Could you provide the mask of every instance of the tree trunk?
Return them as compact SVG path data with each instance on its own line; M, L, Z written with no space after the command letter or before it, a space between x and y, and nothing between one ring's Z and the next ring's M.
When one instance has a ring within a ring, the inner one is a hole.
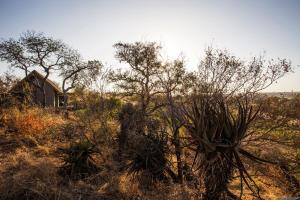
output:
M64 98L64 103L63 101L64 105L63 106L65 112L67 109L68 101L67 103L68 98L66 92L66 91L63 92Z
M64 112L64 116L67 120L69 118L69 114L67 108L68 104L68 100L67 91L64 90L63 92L64 98L63 106Z
M182 156L182 151L179 138L179 130L177 129L174 134L174 140L175 152L177 161L177 165L178 181L179 183L183 183L183 176L182 163L181 154Z
M204 196L204 200L212 200L227 199L229 198L228 193L228 185L231 179L232 179L233 171L233 167L231 162L227 160L223 155L221 158L217 158L216 160L212 162L205 158L202 162L203 162L201 166L201 170L204 174L204 183L206 191L205 192ZM232 156L230 153L226 155L230 160L234 158ZM230 197L230 199L235 199L232 197Z
M125 148L126 148L128 139L129 129L129 123L133 123L129 121L131 116L127 115L126 116L125 115L121 121L120 132L118 136L118 143L119 147L118 149L119 159L122 160L122 156Z
M170 105L171 117L171 124L173 133L173 137L174 141L175 151L177 163L177 180L179 183L183 183L183 174L182 155L182 149L180 144L179 131L179 127L180 127L176 120L176 116L175 115L173 98L171 93L168 93L168 97Z

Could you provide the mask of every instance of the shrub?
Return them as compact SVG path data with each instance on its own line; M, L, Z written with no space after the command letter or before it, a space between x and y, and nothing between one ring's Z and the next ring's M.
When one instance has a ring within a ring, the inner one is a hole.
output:
M172 174L173 175L169 167L169 162L167 157L168 157L169 152L167 144L167 139L165 136L151 135L140 135L136 137L135 144L129 151L128 155L129 163L126 167L129 174L137 175L140 172L145 172L149 175L151 180L154 182L159 180L163 180L167 178L167 174Z
M105 98L100 95L95 93L95 94L91 93L86 95L86 101L84 102L83 109L75 111L75 116L77 117L78 125L84 129L83 133L84 132L88 134L93 140L93 142L102 145L110 145L113 141L114 133L115 133L114 129L116 129L115 119L118 112L119 112L119 108L121 103L118 99L111 97Z
M72 178L77 179L83 178L96 172L99 170L92 156L98 152L95 145L88 140L89 139L85 139L78 142L71 143L71 145L67 148L62 149L64 148L59 149L61 154L61 157L64 162L64 163L61 167L59 173L63 176L68 176Z

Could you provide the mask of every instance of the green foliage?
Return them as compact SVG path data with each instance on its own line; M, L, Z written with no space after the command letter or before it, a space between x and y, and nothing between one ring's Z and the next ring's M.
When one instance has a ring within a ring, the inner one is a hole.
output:
M85 129L84 132L89 133L94 142L101 145L110 145L113 141L116 126L114 121L117 117L121 106L121 101L114 97L102 97L99 93L95 92L83 92L80 101L76 100L81 103L80 107L81 109L75 111L75 115L79 120L79 125Z
M80 93L79 93L77 98L75 97L76 101L75 103L77 108L76 113L83 119L87 117L87 116L96 117L100 118L105 117L109 119L116 118L121 108L121 101L115 97L114 96L110 97L105 97L98 93L96 92L84 91Z
M92 156L98 152L97 148L96 148L95 144L91 143L88 139L85 139L78 142L76 142L72 143L68 148L60 149L61 156L64 163L61 167L60 170L60 174L64 176L68 176L72 178L82 178L94 173L98 171L99 169L95 163L95 162Z

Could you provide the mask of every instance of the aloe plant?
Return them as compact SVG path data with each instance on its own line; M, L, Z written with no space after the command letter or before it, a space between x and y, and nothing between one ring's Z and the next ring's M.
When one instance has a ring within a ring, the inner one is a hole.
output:
M253 107L249 102L247 98L241 99L236 98L232 99L231 103L220 95L216 96L212 95L202 95L193 97L191 102L180 108L180 120L185 121L185 126L195 147L196 155L194 161L198 160L198 167L204 179L204 183L206 190L204 195L204 199L213 200L227 198L237 199L228 189L228 184L232 178L235 168L240 175L241 183L241 197L244 182L248 187L256 196L260 198L259 194L259 190L256 184L247 171L241 158L242 155L254 161L265 162L269 162L253 155L241 147L241 143L246 136L250 125L254 120L259 112L259 107L254 111Z
M61 157L64 162L59 171L61 175L66 176L77 179L78 178L82 178L93 173L97 172L99 168L96 165L92 156L98 152L95 145L87 139L85 139L78 142L76 142L72 143L69 147L60 149Z

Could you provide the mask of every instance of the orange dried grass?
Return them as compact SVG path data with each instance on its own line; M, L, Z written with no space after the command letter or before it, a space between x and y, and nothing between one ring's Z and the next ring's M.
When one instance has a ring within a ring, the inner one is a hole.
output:
M40 108L32 108L24 111L20 111L16 109L11 110L8 117L8 127L15 130L19 133L21 134L30 135L38 134L43 132L47 130L49 127L57 125L64 123L64 121L61 116L55 115L48 112L47 111Z

